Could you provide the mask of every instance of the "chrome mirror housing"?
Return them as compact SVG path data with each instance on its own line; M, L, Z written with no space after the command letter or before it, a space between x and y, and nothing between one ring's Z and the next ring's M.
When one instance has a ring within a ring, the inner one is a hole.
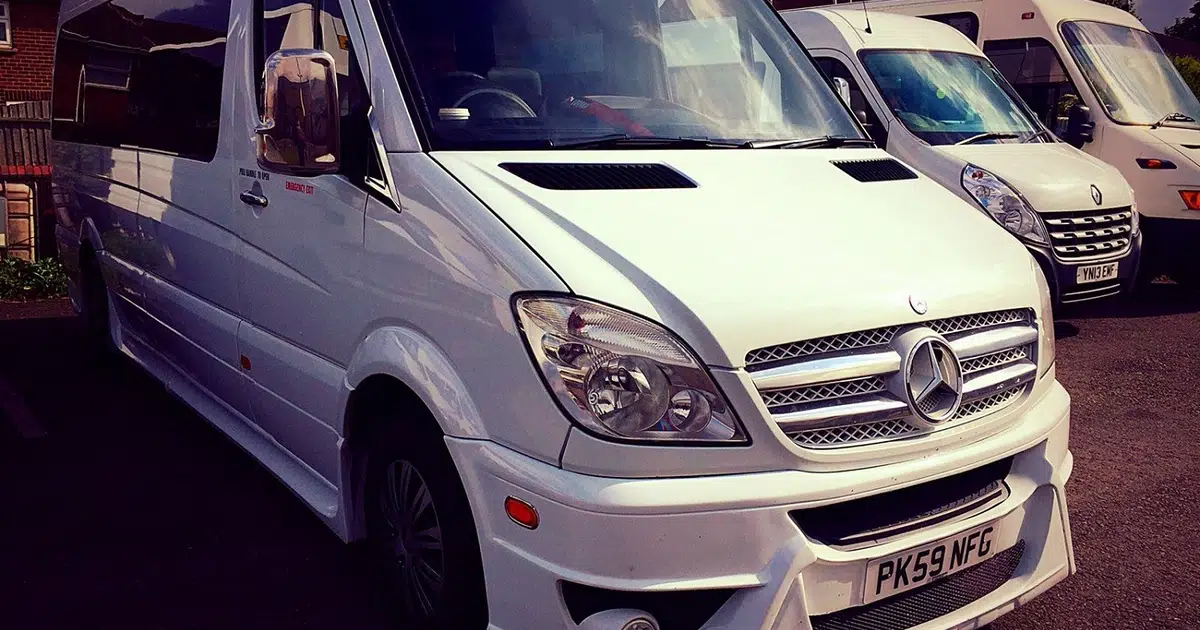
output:
M321 50L291 49L278 51L270 56L265 64L262 120L256 130L258 163L261 167L270 171L301 175L313 175L337 172L340 168L340 108L334 58Z

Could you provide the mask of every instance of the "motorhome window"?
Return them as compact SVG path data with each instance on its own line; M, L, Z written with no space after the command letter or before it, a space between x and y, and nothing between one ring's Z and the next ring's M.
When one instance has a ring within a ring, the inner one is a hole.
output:
M836 58L816 56L815 60L818 66L827 77L845 79L850 87L850 108L857 115L861 112L866 118L865 125L869 134L880 147L886 147L888 135L886 126L882 122L849 67Z
M357 184L363 185L371 169L371 153L375 150L367 118L370 107L370 97L347 31L346 21L338 0L297 1L293 0L262 0L258 39L255 45L258 66L255 73L260 79L258 95L261 102L262 88L261 81L266 58L282 49L319 49L329 53L334 59L334 66L337 73L341 114L342 174Z
M1003 75L1013 86L1024 101L1038 116L1044 124L1060 135L1064 132L1065 117L1058 114L1063 104L1070 101L1070 96L1078 97L1080 92L1073 82L1057 52L1049 41L1038 38L1028 39L996 40L985 42L984 51Z
M900 121L915 135L932 145L954 144L986 134L1012 134L1014 138L995 138L987 142L1020 142L1032 139L1041 128L987 58L961 53L937 51L867 51L862 54L864 66L885 101Z
M957 13L923 16L928 19L942 23L957 29L974 42L978 41L980 29L980 21L978 15L972 12L962 12Z
M1088 21L1064 23L1063 34L1072 55L1083 71L1108 115L1118 123L1148 125L1157 123L1172 114L1183 114L1191 118L1192 122L1168 121L1166 125L1200 127L1200 102L1176 69L1153 35L1145 31L1111 24Z
M563 0L381 0L385 21L408 58L401 66L411 72L434 148L509 148L548 147L592 138L624 135L745 141L823 136L862 137L858 127L780 20L763 0Z
M225 47L232 0L186 0L165 5L151 0L114 0L100 4L65 22L61 30L54 72L53 135L55 139L118 147L122 146L153 150L208 162L215 154L219 132Z

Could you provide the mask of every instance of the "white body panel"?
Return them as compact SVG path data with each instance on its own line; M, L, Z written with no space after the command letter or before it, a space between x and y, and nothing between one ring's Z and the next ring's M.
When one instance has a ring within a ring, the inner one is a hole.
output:
M800 447L773 420L747 369L747 353L768 346L877 328L1009 310L1028 312L1030 331L1052 326L1029 255L1016 240L928 177L861 184L831 161L887 158L879 149L731 151L424 152L368 2L343 0L348 36L363 62L388 194L335 175L304 177L261 173L254 153L253 2L235 2L226 44L219 147L209 163L150 151L55 142L58 238L78 301L81 249L97 249L114 307L113 336L119 348L269 469L346 541L363 536L360 487L346 414L352 396L374 378L389 377L410 389L438 423L469 497L482 551L492 629L573 628L559 589L564 579L593 587L653 592L721 587L739 590L704 628L811 628L809 618L862 604L858 580L869 561L993 521L1001 523L1003 546L1025 539L1028 549L1014 578L972 604L922 627L931 629L992 620L1074 572L1064 486L1070 474L1069 401L1042 349L1033 350L1034 373L1018 404L917 438L830 450ZM531 292L577 295L615 306L670 329L693 350L736 412L751 443L738 447L646 446L603 440L575 425L548 390L512 312L514 297ZM888 492L945 477L1012 456L1008 498L983 512L850 551L806 540L788 512ZM668 164L698 185L691 190L554 191L537 187L498 166L512 160ZM509 493L536 502L544 520L537 532L518 528L500 508ZM269 200L263 208L242 202L248 190ZM95 2L65 8L64 21ZM415 420L397 412L397 427Z

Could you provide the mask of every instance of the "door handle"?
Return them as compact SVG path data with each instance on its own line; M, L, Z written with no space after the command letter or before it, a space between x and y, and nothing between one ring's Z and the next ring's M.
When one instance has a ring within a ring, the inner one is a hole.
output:
M249 205L260 207L264 208L268 206L269 202L268 198L261 194L251 191L245 191L240 194L241 201Z

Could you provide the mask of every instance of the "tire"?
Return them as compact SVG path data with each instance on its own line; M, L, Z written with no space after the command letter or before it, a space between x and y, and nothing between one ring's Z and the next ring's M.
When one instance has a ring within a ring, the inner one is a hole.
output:
M481 630L487 626L486 598L478 539L466 494L434 420L425 416L410 424L403 433L395 428L400 418L377 418L375 425L389 428L377 433L368 448L365 499L367 523L367 554L384 603L398 629L411 630Z
M101 349L107 351L114 348L111 327L111 314L109 293L95 252L88 246L81 254L82 307L81 314L89 337Z

